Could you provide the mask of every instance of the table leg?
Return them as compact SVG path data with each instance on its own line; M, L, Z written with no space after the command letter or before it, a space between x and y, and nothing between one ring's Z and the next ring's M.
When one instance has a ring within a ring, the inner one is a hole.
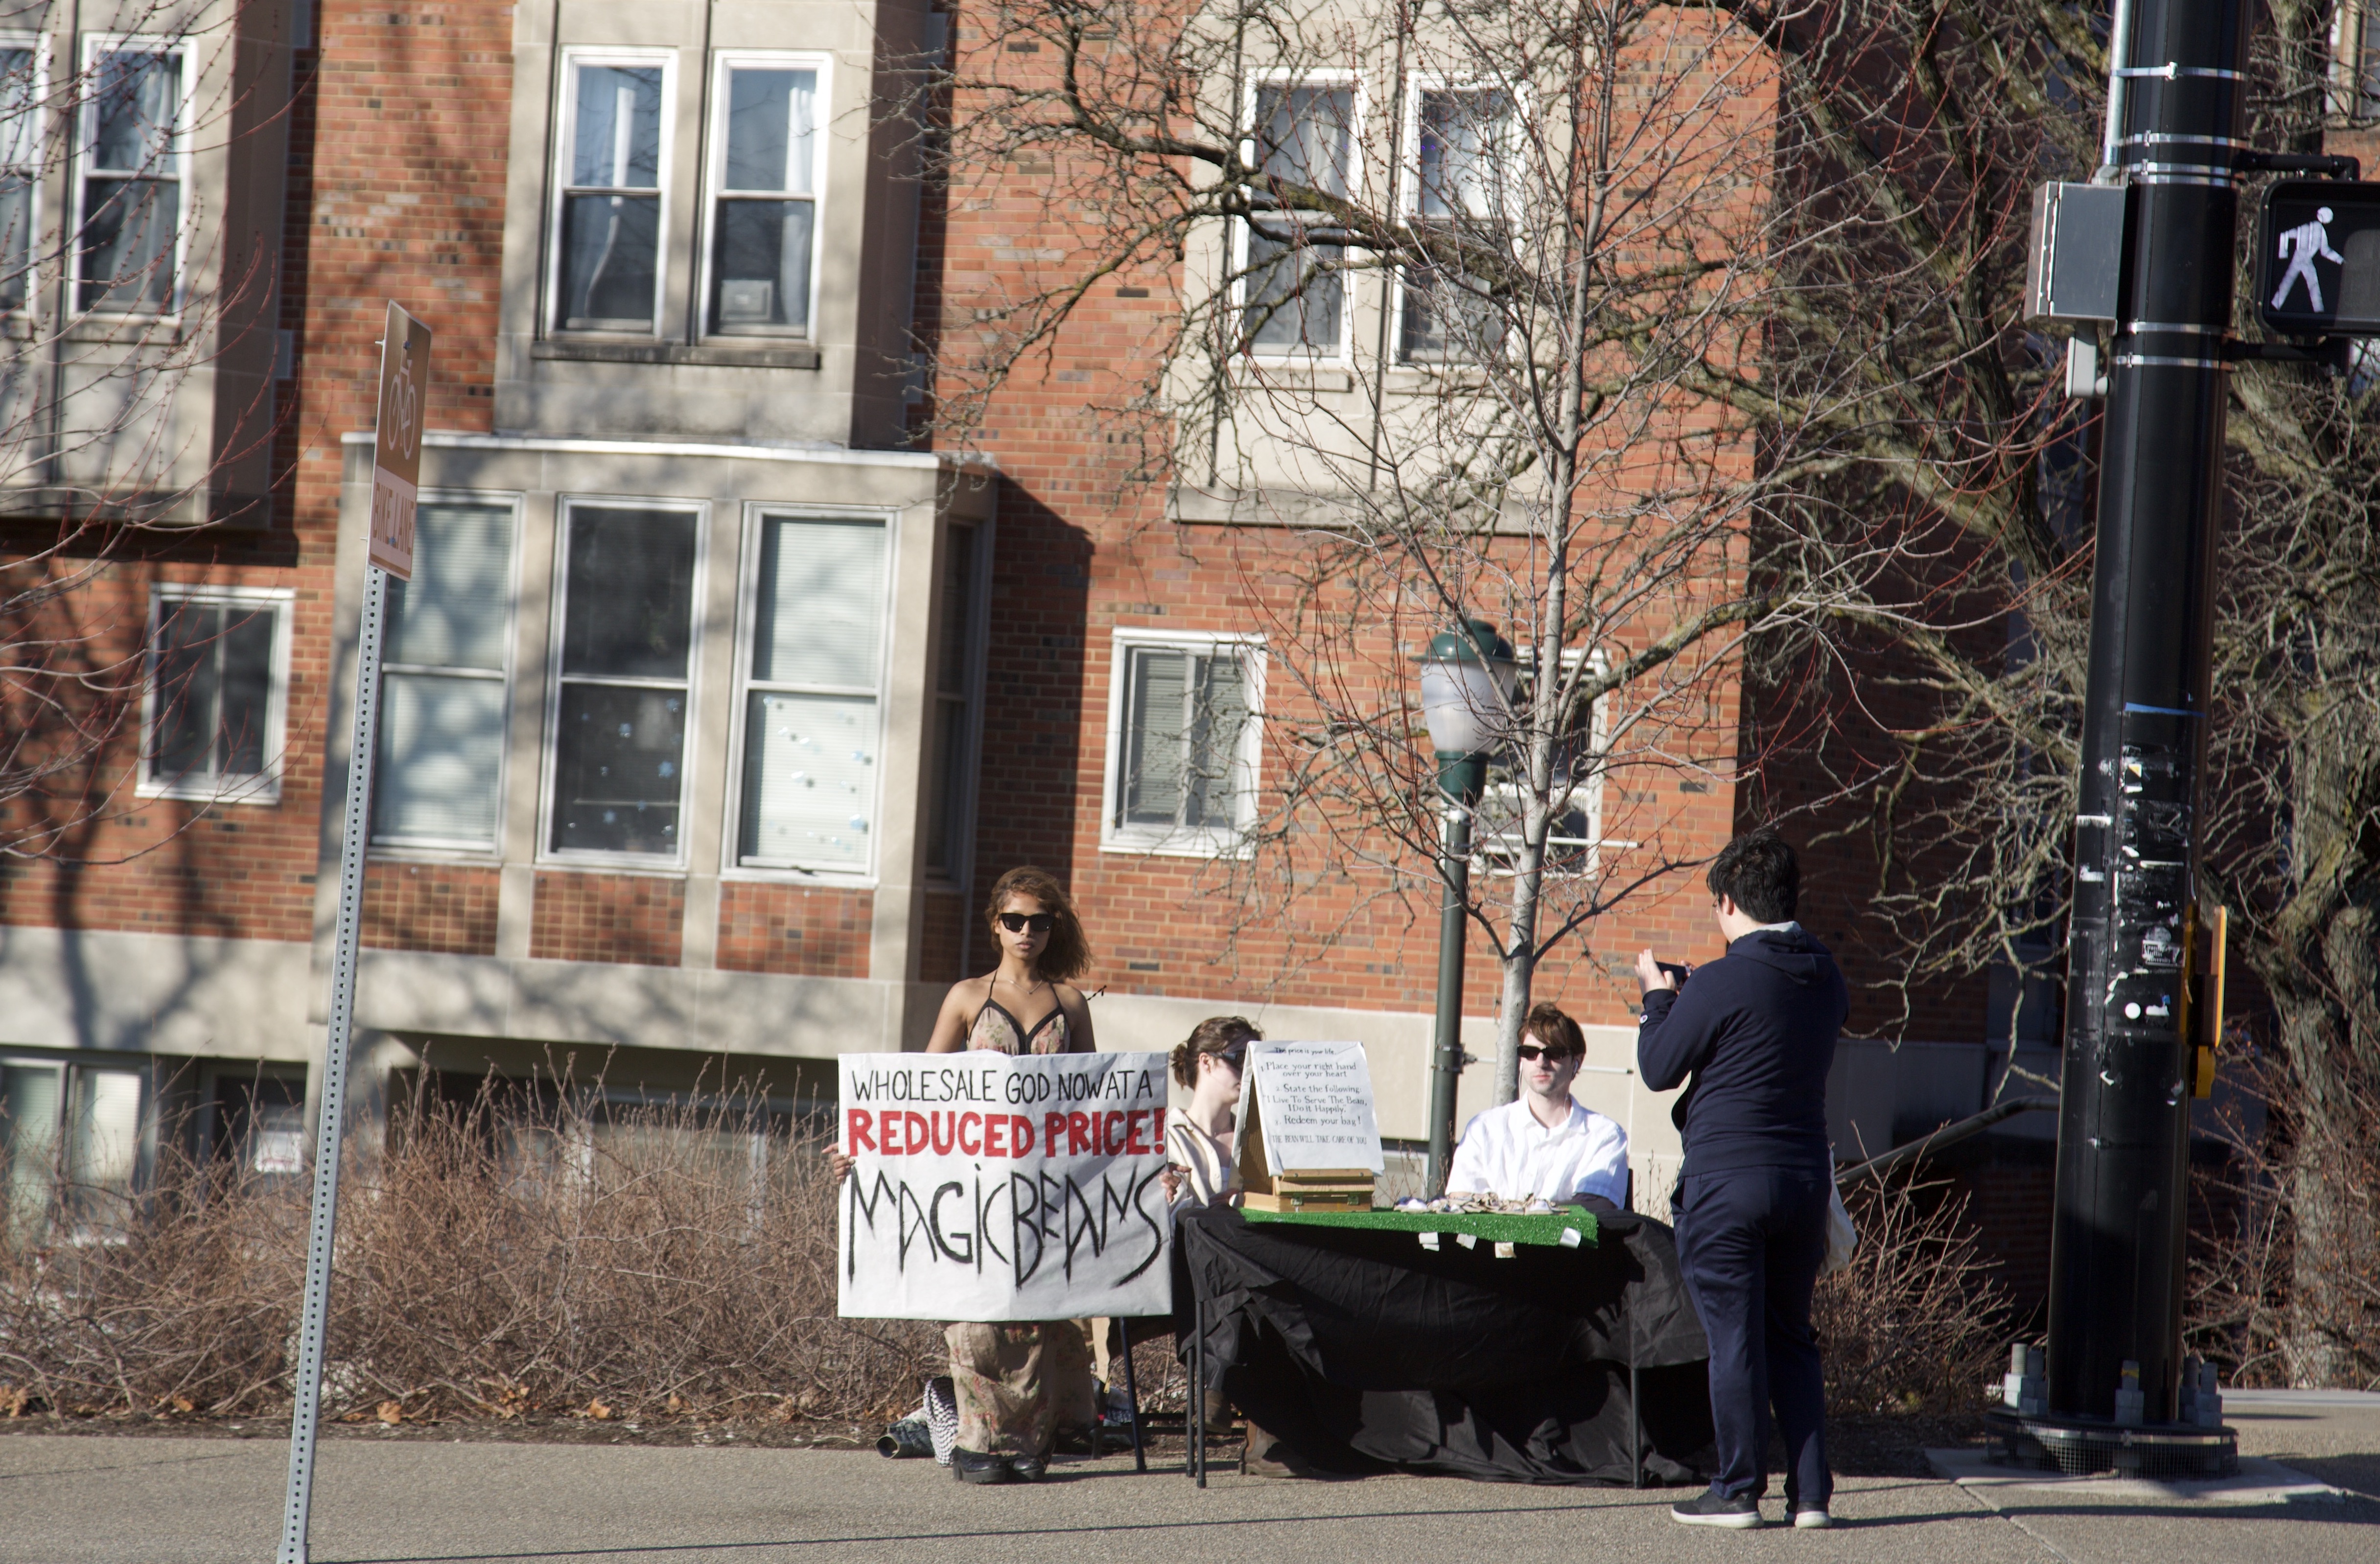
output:
M1192 1435L1190 1467L1196 1487L1207 1487L1206 1374L1205 1361L1206 1348L1205 1312L1203 1300L1194 1303L1194 1376L1189 1389Z
M1643 1488L1641 1413L1638 1368L1633 1354L1630 1365L1630 1417L1629 1431L1632 1463L1632 1489Z
M1145 1473L1148 1469L1137 1400L1136 1382L1128 1322L1119 1316L1117 1326L1123 1353L1130 1433L1137 1472Z

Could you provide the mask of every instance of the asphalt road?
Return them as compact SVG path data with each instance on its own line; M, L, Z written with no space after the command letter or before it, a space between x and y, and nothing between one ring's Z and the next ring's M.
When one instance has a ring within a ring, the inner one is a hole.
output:
M1051 1560L1179 1564L1181 1559L1404 1560L1751 1560L2083 1564L2364 1564L2380 1556L2380 1501L2353 1496L2251 1502L2061 1488L1989 1489L1917 1477L1847 1479L1839 1491L1833 1533L1685 1531L1666 1517L1674 1493L1528 1488L1402 1477L1324 1485L1218 1476L1199 1493L1174 1469L1135 1475L1127 1457L1063 1465L1050 1483L1032 1488L964 1489L929 1461L887 1461L868 1452L341 1440L326 1441L320 1455L312 1558L346 1564L730 1564L963 1559L972 1564ZM270 1564L277 1536L286 1445L273 1439L22 1436L0 1438L0 1560L43 1564ZM2244 1411L2231 1418L2248 1449L2305 1453L2342 1486L2361 1470L2380 1475L2380 1397L2369 1406Z

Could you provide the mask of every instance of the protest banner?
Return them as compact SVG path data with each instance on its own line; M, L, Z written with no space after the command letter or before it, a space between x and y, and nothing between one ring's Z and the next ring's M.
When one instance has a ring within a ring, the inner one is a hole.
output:
M839 1146L854 1161L839 1204L839 1313L842 1316L990 1322L1170 1313L1172 1217L1163 1193L1167 1056L1163 1052L1025 1055L974 1051L957 1054L854 1054L841 1057Z

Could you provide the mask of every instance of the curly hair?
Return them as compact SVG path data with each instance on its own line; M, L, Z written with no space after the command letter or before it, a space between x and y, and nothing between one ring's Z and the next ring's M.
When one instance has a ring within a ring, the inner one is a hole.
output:
M1011 896L1023 894L1036 898L1054 919L1048 941L1035 965L1039 976L1052 982L1070 981L1090 969L1092 959L1089 944L1065 890L1056 877L1037 867L1024 866L1008 870L994 884L984 916L997 941L998 917Z
M1174 1079L1185 1087L1195 1088L1197 1081L1197 1057L1202 1054L1220 1054L1249 1041L1262 1039L1262 1033L1243 1016L1211 1017L1196 1024L1187 1040L1172 1050L1171 1072Z

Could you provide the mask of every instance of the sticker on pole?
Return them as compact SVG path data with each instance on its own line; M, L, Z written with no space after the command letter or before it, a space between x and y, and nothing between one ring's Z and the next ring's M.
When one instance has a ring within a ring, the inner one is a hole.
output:
M408 582L412 574L420 449L430 371L431 332L392 301L388 305L382 344L369 530L369 563Z
M2264 199L2256 275L2257 304L2264 324L2277 333L2298 336L2380 334L2380 184L2293 179L2274 185Z
M950 1055L856 1054L840 1057L839 1146L854 1165L839 1194L838 1313L843 1316L992 1322L1171 1313L1171 1219L1163 1187L1167 1055L1158 1052L1032 1055L974 1051Z

